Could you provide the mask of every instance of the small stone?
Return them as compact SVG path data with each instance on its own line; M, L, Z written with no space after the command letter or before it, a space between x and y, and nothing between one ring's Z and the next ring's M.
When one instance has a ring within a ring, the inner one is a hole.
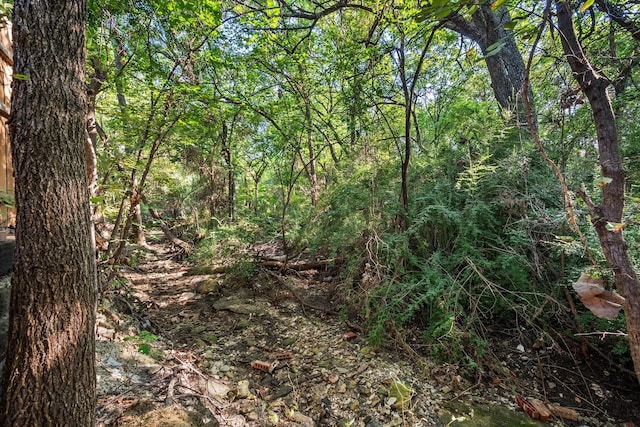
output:
M231 367L227 365L222 365L221 367L220 365L219 371L223 373L229 372L231 369Z
M196 296L197 295L193 292L185 292L181 294L178 299L178 303L184 303L189 301L195 298Z
M249 380L242 380L238 382L237 387L237 396L240 398L246 398L250 396L249 384Z
M112 357L108 357L106 361L105 362L107 366L114 367L119 367L123 364Z
M278 387L274 393L273 398L274 400L288 395L289 394L293 391L293 388L285 385L283 386Z
M210 343L211 344L215 344L217 341L217 337L215 334L211 333L207 334L202 335L202 339Z
M224 398L230 389L224 382L217 380L210 379L206 381L205 388L206 392L209 397L220 398Z
M338 385L337 390L335 390L339 393L345 393L347 389L346 384L342 382L341 381Z
M196 288L196 292L200 294L209 294L215 292L220 289L221 285L219 281L215 279L211 279L202 282L198 284Z
M306 427L310 427L315 426L315 423L312 418L309 417L298 412L292 411L292 412L289 416L289 418L293 421L302 425Z
M191 333L192 335L196 335L200 334L206 330L207 328L206 326L200 325L198 326L196 326L191 329Z
M378 420L374 418L369 421L366 422L366 426L364 427L383 427L384 425L383 423Z

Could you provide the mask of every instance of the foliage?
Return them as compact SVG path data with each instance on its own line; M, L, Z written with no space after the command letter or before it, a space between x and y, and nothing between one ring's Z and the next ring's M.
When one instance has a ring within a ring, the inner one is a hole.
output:
M150 355L152 350L152 343L158 340L157 335L151 333L143 329L137 336L124 337L124 341L131 341L138 345L138 352L146 355Z
M420 6L401 1L386 9L377 3L324 14L320 3L306 11L306 2L253 2L217 2L151 1L130 3L117 1L91 2L89 52L106 69L106 81L97 97L97 116L107 137L97 149L102 212L113 223L127 200L139 189L179 234L200 242L191 260L198 265L218 265L221 260L234 259L233 276L246 283L255 275L250 247L267 241L291 254L301 252L343 260L344 312L360 315L375 346L415 331L435 356L474 367L487 343L486 330L492 323L511 325L524 320L534 329L544 330L567 321L558 307L538 313L540 306L565 299L563 288L590 264L588 253L602 266L603 256L583 203L572 193L565 195L527 132L512 118L521 114L498 107L485 60L500 53L504 40L486 48L484 54L471 40L443 27L430 33L439 20L455 12L467 20L483 5L468 1L436 1ZM597 196L601 180L592 114L562 57L561 47L554 32L542 32L529 75L535 100L534 113L543 148L564 176L570 189L584 187ZM638 125L637 76L634 39L625 32L612 32L602 12L587 2L575 10L586 50L606 76L617 76L614 103L620 122L621 148L628 174L628 198L625 230L630 250L640 250L637 225L640 221ZM512 14L505 26L523 52L528 52L541 24L542 6L534 2L492 2L490 12ZM575 204L575 219L585 237L584 243L570 226L563 202L566 195ZM408 210L401 201L402 167L408 152ZM414 93L405 93L406 83L415 79ZM414 75L426 42L422 70ZM146 164L151 167L145 182L139 183ZM143 209L144 221L151 226L148 210ZM398 229L400 217L406 220L406 229ZM586 327L616 327L584 323ZM586 22L591 11L596 21Z

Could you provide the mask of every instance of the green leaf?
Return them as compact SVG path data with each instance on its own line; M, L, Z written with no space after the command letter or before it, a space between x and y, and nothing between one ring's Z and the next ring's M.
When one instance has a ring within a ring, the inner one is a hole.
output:
M622 231L626 224L624 223L619 223L607 222L606 227L607 230L611 232L618 233Z
M492 10L496 10L497 9L508 2L508 0L497 0L493 2L490 7Z
M507 39L503 38L494 43L487 47L485 58L493 56L499 53L506 44L506 40Z
M93 203L100 203L104 201L104 197L92 197L91 199L90 197L90 202Z
M580 12L584 12L593 5L595 0L588 0L583 3L583 4L580 8Z
M30 79L30 76L24 74L14 73L13 75L13 79L16 80L21 80L25 81Z
M151 346L149 344L143 343L138 345L138 352L147 355L149 355L151 350Z
M608 177L600 177L596 182L597 185L602 188L613 181L613 179Z

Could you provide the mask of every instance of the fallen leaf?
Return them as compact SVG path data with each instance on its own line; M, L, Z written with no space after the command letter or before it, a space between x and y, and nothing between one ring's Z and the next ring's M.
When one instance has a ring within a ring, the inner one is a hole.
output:
M581 301L592 313L598 317L610 320L615 318L621 309L624 302L624 298L614 292L606 290L603 285L604 283L602 279L592 277L586 273L582 273L578 281L573 284L574 289L578 295Z
M357 337L357 334L353 332L344 332L346 333L342 334L342 339L345 340L351 340Z

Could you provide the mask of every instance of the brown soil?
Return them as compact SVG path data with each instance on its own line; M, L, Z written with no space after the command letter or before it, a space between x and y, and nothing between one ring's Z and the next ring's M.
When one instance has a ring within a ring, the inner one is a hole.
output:
M585 359L571 346L528 344L521 334L494 332L490 349L495 362L482 368L476 378L470 381L455 365L437 364L402 343L378 350L370 346L357 325L341 320L332 303L336 288L330 275L321 269L284 275L275 271L260 270L249 280L233 280L230 274L188 275L188 268L173 258L170 249L156 244L150 251L140 247L133 252L140 264L122 271L122 281L105 294L99 312L98 332L99 426L289 426L310 425L343 426L438 426L453 403L505 408L522 413L515 403L515 396L522 395L576 410L580 418L577 422L555 418L549 425L628 426L640 423L640 387L602 357Z

